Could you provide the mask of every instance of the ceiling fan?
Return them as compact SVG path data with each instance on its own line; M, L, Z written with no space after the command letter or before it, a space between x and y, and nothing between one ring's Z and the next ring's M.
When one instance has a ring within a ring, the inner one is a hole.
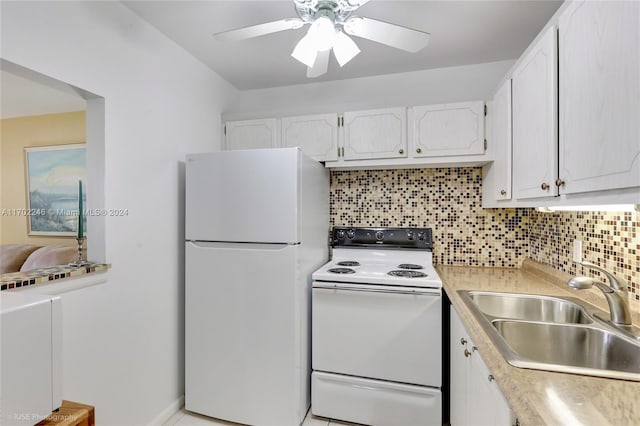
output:
M370 0L293 0L299 18L290 18L213 34L216 39L222 41L238 41L291 29L298 29L305 25L310 24L308 32L296 45L291 55L307 66L307 77L317 77L327 72L331 49L337 61L341 67L355 57L360 51L357 45L348 35L359 37L410 52L417 52L426 46L429 40L430 34L425 32L369 18L352 15L353 12Z

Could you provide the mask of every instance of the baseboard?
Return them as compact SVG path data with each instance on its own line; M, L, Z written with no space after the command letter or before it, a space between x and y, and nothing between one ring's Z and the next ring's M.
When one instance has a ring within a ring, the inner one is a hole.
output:
M184 405L185 397L183 395L173 402L166 408L159 413L152 421L148 423L148 426L157 426L162 425L168 420L175 414L181 410Z

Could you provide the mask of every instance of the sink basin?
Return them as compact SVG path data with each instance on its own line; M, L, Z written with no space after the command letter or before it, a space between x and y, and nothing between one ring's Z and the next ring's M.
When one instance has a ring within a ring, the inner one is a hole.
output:
M635 380L640 380L640 342L636 344L605 330L595 328L556 324L501 320L495 320L491 323L510 348L519 357L509 360L513 365L528 368L535 367L535 363L541 363L546 365L544 369L558 371L596 375L593 370L607 370L597 374L609 377L633 379L628 374L636 375Z
M609 317L606 313L575 298L480 291L460 291L461 298L507 362L516 367L562 372L620 379L640 381L640 340L631 336L640 335L637 331L621 330L600 319Z
M508 293L502 293L475 291L469 291L468 296L483 314L498 318L502 318L559 323L569 323L586 324L592 322L582 307L577 304L567 300L559 298L539 295L527 295Z

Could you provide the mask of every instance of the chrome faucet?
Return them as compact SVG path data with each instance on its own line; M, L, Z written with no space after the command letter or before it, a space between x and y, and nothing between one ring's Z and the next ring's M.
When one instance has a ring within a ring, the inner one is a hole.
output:
M600 271L607 277L610 285L607 285L591 277L576 277L569 280L567 284L574 289L587 289L595 286L603 292L608 303L611 317L611 321L614 325L621 326L631 326L632 322L628 299L628 293L626 285L620 283L617 277L607 271L599 266L587 261L581 261L580 265Z

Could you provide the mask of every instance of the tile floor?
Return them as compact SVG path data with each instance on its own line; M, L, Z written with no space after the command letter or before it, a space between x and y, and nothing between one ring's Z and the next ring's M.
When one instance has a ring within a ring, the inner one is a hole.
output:
M204 416L181 409L181 410L164 423L163 426L238 426L238 424L226 421ZM332 420L326 418L313 416L309 410L301 426L360 426L355 424Z

